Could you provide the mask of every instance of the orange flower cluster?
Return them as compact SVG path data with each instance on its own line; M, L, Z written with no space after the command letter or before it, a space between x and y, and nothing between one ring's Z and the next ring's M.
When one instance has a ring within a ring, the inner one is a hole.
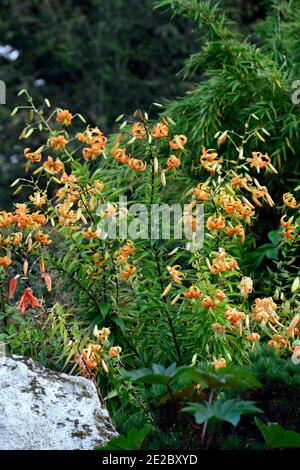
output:
M129 155L126 154L126 149L124 148L115 148L117 149L113 149L111 153L115 160L122 164L126 164L130 167L129 168L138 172L141 172L146 170L147 166L147 162L143 162L143 161L139 159L133 158Z
M224 216L220 215L221 216L211 216L208 218L206 226L207 226L207 229L211 231L216 230L220 230L224 229L225 225L225 220Z
M226 333L226 327L217 322L215 323L213 323L212 326L213 331L217 332L218 333Z
M211 364L213 365L216 370L223 368L226 368L227 367L227 363L225 359L223 358L221 358L217 360L212 362Z
M260 340L260 335L257 333L253 332L248 335L247 339L249 342L253 342L253 343L261 341Z
M200 289L199 288L194 286L190 286L188 290L189 291L184 292L183 294L186 298L191 299L199 299L202 293Z
M131 134L137 139L145 139L147 135L147 132L145 127L143 123L137 122L138 123L134 123L131 129Z
M218 153L214 152L213 153L211 149L206 150L206 148L202 146L202 154L200 157L200 165L213 176L214 176L216 170L218 166L222 164L223 160L223 158L221 158L217 159L218 155Z
M256 321L264 325L269 321L272 323L276 322L276 312L277 306L275 302L273 301L272 297L268 297L270 298L259 298L255 299L255 303L256 304L251 307L252 312L255 316Z
M40 230L38 230L35 235L35 240L43 245L49 245L53 242L49 239L49 235L44 233Z
M65 109L64 109L57 111L57 115L56 117L57 121L66 126L70 126L73 117L69 110Z
M152 137L157 138L164 138L168 136L169 130L169 126L166 120L164 119L160 122L159 122L153 127L152 132Z
M293 224L294 217L293 216L291 217L286 221L285 220L286 215L285 215L281 217L280 222L281 226L284 230L284 237L287 239L294 239L294 233L293 233L297 226Z
M176 284L182 284L182 280L185 276L185 274L180 271L181 267L179 265L175 265L172 267L168 266L167 269L168 273L169 273L173 280Z
M101 344L89 343L87 347L83 349L81 353L77 354L74 359L79 366L81 375L90 378L91 374L101 366L105 373L108 373L108 367L106 361L107 355L109 359L118 357L122 350L119 346L110 347L108 339L110 335L110 329L106 328L98 329L97 325L93 329L93 334L97 340Z
M83 157L86 161L90 161L95 159L104 153L105 146L107 142L107 139L102 132L98 127L92 128L88 128L82 133L77 133L76 138L81 142L85 143L88 146L83 149Z
M73 203L68 203L66 200L65 202L57 207L59 212L60 216L58 220L60 225L63 226L68 226L71 228L78 228L78 227L74 225L79 219L80 215L77 210L76 213L73 209L72 211Z
M48 173L53 174L57 174L61 172L64 172L64 166L63 162L59 159L57 159L54 161L53 157L49 156L48 155L48 160L43 163L43 167Z
M26 204L16 204L17 209L12 213L8 213L5 211L0 211L0 227L5 227L7 228L13 226L18 227L24 230L28 228L32 230L34 229L38 229L47 222L46 216L38 212L29 213L29 209L27 208ZM15 240L19 239L17 237Z
M128 240L126 244L118 250L116 251L115 255L117 262L121 265L120 270L120 279L124 280L128 280L131 276L135 274L136 270L136 267L132 264L130 264L128 260L130 256L132 256L135 251L135 247L132 241Z
M226 253L224 249L220 248L218 252L213 252L214 258L211 265L210 269L212 273L214 275L234 270L239 270L239 267L236 261L233 257Z
M27 160L33 163L38 163L40 162L42 158L42 154L38 151L33 152L29 151L32 149L28 148L25 148L24 151L24 155Z
M44 193L42 194L38 192L35 192L33 196L32 194L29 198L33 203L35 205L38 207L41 207L46 204L47 200L47 195Z
M93 231L92 227L90 227L86 230L84 230L83 229L82 234L85 239L94 239L98 238L98 234L97 230Z
M210 192L209 187L207 183L199 183L196 188L193 189L193 193L197 200L203 201L203 202L207 201L210 197Z
M299 204L297 204L297 202L293 194L289 193L284 193L283 196L283 202L287 207L294 208L292 209L298 208Z
M64 149L68 143L68 140L62 135L58 135L60 136L56 136L50 137L49 141L52 148L53 147L55 149Z
M241 242L244 243L245 239L245 231L242 225L240 224L234 227L230 222L227 228L226 229L227 236L234 237L235 235L241 238Z
M244 312L239 311L235 308L228 306L224 315L224 316L231 324L235 326L243 320L244 320L246 316Z
M184 146L186 145L187 141L187 137L184 135L175 135L173 139L170 142L169 140L169 145L172 150L176 150L179 149L184 150Z
M171 155L167 161L167 167L170 171L171 170L175 168L177 168L181 165L181 161L180 158L175 156L176 155Z
M132 256L135 251L135 247L133 242L130 240L128 240L126 244L117 251L115 255L116 255L117 261L125 261L131 256Z
M257 170L262 169L263 169L269 166L271 162L271 160L268 154L267 153L263 155L261 152L252 152L252 157L246 159L246 161L250 163L250 167L255 167Z
M209 309L209 308L214 309L216 308L219 303L219 300L215 299L213 299L209 296L205 296L202 301L201 303L203 307Z
M12 263L12 259L7 256L3 256L1 257L0 258L0 266L4 268L5 269L7 269Z
M287 340L283 338L280 334L274 334L273 339L268 341L268 345L278 351L283 347L284 347L288 344Z
M126 263L124 268L121 268L120 271L120 279L124 280L128 280L131 276L135 274L136 270L136 268L134 265L127 263Z
M223 207L227 215L241 219L245 220L248 223L250 223L250 218L254 215L253 206L246 198L243 198L244 204L241 200L236 197L229 195L222 191L219 196L216 198L215 202L219 202Z
M251 278L249 277L243 277L240 282L238 286L240 290L241 295L247 296L248 295L253 291L253 283Z
M32 308L38 308L41 306L38 300L33 294L33 293L32 289L28 287L27 289L26 287L23 295L20 301L20 305L19 306L21 309L21 313L24 314L29 304Z
M120 163L125 164L129 162L130 156L126 154L126 149L124 148L119 148L112 152L112 154L116 161L117 161Z
M142 161L142 160L137 159L133 158L129 158L128 163L127 161L129 168L130 168L138 172L140 172L145 171L147 167L147 163Z
M274 206L274 202L268 192L268 190L265 186L261 186L259 182L255 178L251 178L247 173L244 177L233 172L234 176L231 180L232 187L238 187L247 191L250 193L253 201L257 206L262 207L262 205L259 199L263 198L264 201L272 207ZM244 198L243 197L244 201L253 208L249 202Z

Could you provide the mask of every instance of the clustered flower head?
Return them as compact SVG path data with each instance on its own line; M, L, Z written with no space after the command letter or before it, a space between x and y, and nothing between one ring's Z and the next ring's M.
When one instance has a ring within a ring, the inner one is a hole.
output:
M75 140L70 134L70 127L75 116L67 109L59 109L56 113L56 129L50 132L46 145L32 151L29 147L24 150L27 170L32 164L40 163L37 173L43 172L49 182L56 185L51 199L52 192L34 186L28 204L17 204L14 212L0 212L0 226L4 233L0 235L0 273L6 273L9 280L9 300L13 299L20 278L26 281L24 292L18 305L23 314L27 308L42 308L43 302L35 297L28 279L31 267L25 255L22 275L12 272L15 250L26 245L30 252L32 247L45 250L52 242L50 235L44 227L48 221L57 226L58 231L79 242L84 247L86 258L91 261L83 266L89 280L99 280L112 262L115 283L121 285L133 277L132 288L139 280L136 262L133 257L137 248L130 239L110 253L99 241L98 217L104 219L116 218L118 211L116 204L106 201L103 182L98 179L99 169L89 176L95 165L88 163L105 154L107 146L112 157L108 162L127 170L133 170L132 177L139 183L146 180L153 182L152 197L155 192L159 169L162 187L167 185L166 174L171 181L184 173L188 152L188 138L180 133L174 135L170 126L171 120L162 118L153 125L138 112L132 117L139 122L122 126L122 131L110 147L107 138L98 127L87 126L83 132L78 132ZM185 262L176 257L181 266L174 261L162 271L160 286L167 277L170 282L161 295L161 301L168 303L169 298L165 298L172 288L177 290L176 295L171 302L172 307L181 299L184 307L194 309L195 315L208 319L213 344L222 341L231 340L238 331L248 349L253 348L255 344L267 338L268 344L279 352L287 350L293 353L292 360L300 362L300 347L298 341L291 346L288 339L300 334L297 316L287 328L280 321L277 306L272 297L255 299L250 315L246 313L248 297L253 291L253 280L249 277L240 278L238 258L230 254L230 248L245 242L247 226L253 223L257 210L265 203L272 207L274 203L266 186L262 186L256 178L248 174L248 170L259 172L264 169L276 173L268 153L252 152L251 157L245 158L241 148L235 170L228 168L228 162L214 150L203 147L196 169L199 173L199 183L185 194L191 196L192 215L182 217L184 224L191 227L194 235L198 228L198 221L194 209L198 200L207 206L206 227L208 231L206 235L214 250L205 259L200 255L195 254L195 270L189 269L185 272ZM96 342L86 342L87 346L76 354L75 361L79 366L81 374L89 377L101 367L107 374L109 370L109 362L119 358L122 349L109 343L110 329L95 326L93 333ZM294 239L297 226L293 217L283 215L280 221L286 240ZM209 360L216 369L227 367L227 361L217 353L209 351ZM286 210L295 209L299 206L293 194L285 193L282 200ZM51 278L40 258L40 274L50 294L52 287ZM230 131L218 133L218 145L223 145L227 141ZM82 161L80 165L89 171L82 175L75 164L77 152ZM104 209L99 213L94 212L100 201ZM35 211L31 213L29 206L34 207ZM224 242L227 250L221 247Z
M296 224L293 225L294 218L293 216L291 217L286 221L285 219L286 215L284 215L283 217L282 215L280 222L281 226L284 230L284 236L286 239L290 239L293 240L294 238L294 232L297 226L296 225Z
M190 286L188 290L182 294L187 298L190 299L199 299L202 293L200 289L198 287L194 286Z
M69 110L65 109L62 109L57 112L57 116L56 117L57 121L66 126L70 126L72 121L73 117Z
M273 322L273 324L276 320L276 312L277 306L275 302L273 301L272 297L267 297L269 298L259 298L255 299L255 304L251 307L252 312L255 316L256 321L262 324L266 324L269 321Z
M211 364L216 370L224 368L228 367L227 366L227 362L224 358L220 358L216 360L211 363Z
M119 278L122 280L126 281L136 273L136 266L133 264L129 262L129 258L133 255L135 251L135 247L133 242L130 240L128 240L125 245L123 245L120 249L115 252L116 261L120 267L120 271Z
M159 122L153 127L152 132L152 136L155 138L163 138L168 137L169 131L169 126L166 120L165 119L161 119L163 120Z
M214 275L234 270L239 270L239 267L236 260L230 255L226 253L226 251L222 248L220 248L218 252L211 252L214 257L211 264L210 269L212 273Z
M245 319L246 316L245 313L238 310L234 307L232 307L228 306L224 315L225 319L229 320L229 321L232 325L236 325L240 322Z
M238 285L241 294L245 296L249 295L253 290L253 282L251 278L249 277L243 277Z
M107 142L107 137L105 137L102 131L98 127L92 128L88 127L85 131L81 133L77 133L77 139L87 146L83 148L82 152L84 160L89 161L94 160L103 154L105 150L105 146Z
M202 153L200 157L200 165L213 176L214 176L217 169L223 162L223 158L218 158L218 153L213 151L212 149L208 149L207 151L205 147L202 147Z
M296 200L293 194L289 193L284 193L283 196L283 202L286 206L294 209L298 208L299 205Z
M182 284L182 281L185 276L185 274L180 271L181 267L179 265L175 265L172 267L168 266L167 269L168 273L169 273L173 280L176 284Z
M83 348L82 352L78 353L74 358L75 362L79 365L80 370L80 374L86 377L91 377L91 375L101 367L105 373L109 372L107 361L114 358L118 358L122 350L120 346L110 346L109 339L110 333L110 329L105 327L99 330L96 324L93 331L93 335L99 343L89 343L86 348Z

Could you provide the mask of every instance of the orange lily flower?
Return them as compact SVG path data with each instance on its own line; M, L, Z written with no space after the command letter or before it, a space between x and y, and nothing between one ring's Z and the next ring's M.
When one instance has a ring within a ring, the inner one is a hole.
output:
M137 122L138 123L134 123L131 129L131 134L135 136L138 139L142 139L146 138L147 132L146 134L146 130L144 124Z
M299 204L297 204L297 202L293 194L289 193L284 193L283 196L283 201L286 206L293 208L297 208Z
M168 136L169 128L167 121L164 118L163 120L155 125L152 131L152 136L155 138L163 138Z
M51 137L50 140L50 145L55 149L64 149L68 143L68 140L62 135L60 135L56 137Z
M172 267L168 266L167 269L172 278L174 282L178 284L182 284L182 280L185 276L185 274L181 272L180 271L180 267L179 265L175 265Z
M68 109L64 109L57 112L57 116L56 119L62 124L66 126L69 126L71 123L73 116Z
M167 161L167 166L169 170L172 170L174 168L178 168L180 166L181 162L180 158L176 157L175 155L171 155Z
M193 299L197 299L201 296L202 292L201 291L198 287L194 286L190 286L190 288L185 292L183 294L186 298Z
M169 141L170 148L173 150L179 149L183 150L187 142L187 137L184 135L175 135L173 139L174 140Z
M32 289L28 287L29 288L26 288L20 302L21 313L24 314L24 313L28 306L29 303L32 308L37 308L41 306L38 300L33 294L33 293Z
M133 169L134 170L139 172L144 171L146 170L147 164L148 163L144 162L141 160L133 158L130 158L127 163L128 163L129 168Z

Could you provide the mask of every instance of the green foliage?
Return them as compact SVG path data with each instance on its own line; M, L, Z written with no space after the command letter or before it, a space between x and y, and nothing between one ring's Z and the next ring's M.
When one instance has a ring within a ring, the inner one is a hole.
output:
M266 446L270 449L281 449L296 448L300 448L300 434L293 431L285 431L280 425L273 423L264 424L264 423L256 417L255 421L259 429L265 440Z
M200 385L203 389L208 388L218 389L231 388L240 389L255 388L261 385L250 372L242 368L234 367L219 370L215 373L192 366L186 366L176 367L176 363L166 368L162 365L157 364L153 364L151 369L140 369L132 372L124 378L128 378L133 382L148 384L158 384L168 386L168 387L178 379L180 378L188 380Z
M169 103L167 112L177 120L178 126L190 135L196 159L201 145L210 147L215 133L220 130L235 129L242 133L242 126L250 114L257 115L262 124L272 121L268 129L271 136L267 144L256 142L273 157L274 163L280 167L281 185L285 185L287 181L295 182L299 173L299 134L300 114L299 107L292 104L292 82L299 78L295 57L298 53L299 43L297 31L300 18L299 0L287 2L274 0L268 10L266 19L262 20L256 37L242 37L214 2L199 2L195 0L162 0L157 2L158 7L171 9L173 13L187 17L196 23L200 38L201 50L190 56L185 65L185 77L192 77L195 72L201 70L202 80L193 90L181 98Z
M214 401L216 402L210 403L207 402L203 404L195 403L183 408L183 412L184 411L194 414L196 423L200 425L205 422L213 419L219 421L224 421L228 422L234 426L237 426L240 420L242 415L249 414L263 413L260 409L254 405L254 402L250 401L225 400L227 401L218 400Z
M31 197L24 215L1 213L1 339L8 343L10 352L28 355L48 366L73 372L75 368L98 384L121 434L103 449L175 448L179 442L186 448L226 447L227 427L236 446L260 445L259 436L251 415L264 412L267 418L281 425L257 423L270 448L298 443L294 431L285 432L281 426L299 430L299 367L289 359L297 329L288 327L297 317L299 303L298 228L291 229L292 238L284 241L284 230L278 227L278 213L290 211L276 200L274 205L268 192L266 178L276 173L275 167L248 165L248 152L255 150L268 151L280 170L278 187L294 180L298 166L293 156L298 153L300 114L291 103L290 83L299 70L292 66L298 47L295 25L299 19L297 2L273 2L255 37L244 39L215 3L192 0L160 0L159 5L196 22L201 34L202 48L185 63L185 77L191 79L201 72L201 83L186 95L169 105L164 120L152 120L149 112L162 106L155 104L145 113L138 110L131 115L121 114L117 120L120 132L107 140L100 130L88 127L79 139L76 132L84 120L81 114L72 115L72 126L55 119L60 112L46 100L38 108L25 89L20 92L27 97L27 103L16 110L29 114L29 122L20 136L36 149L40 142L38 135L47 133L37 161L28 159L26 170L34 163L41 163L31 177L18 179L13 188L47 196L40 208ZM52 101L53 95L46 90L50 72L71 85L60 94L61 104L81 106L94 125L102 109L105 126L109 126L113 108L138 107L148 78L154 79L158 65L173 58L160 39L153 43L160 56L154 69L147 63L148 53L140 36L147 15L138 17L152 1L127 2L133 20L123 27L121 0L103 8L103 22L99 1L89 2L96 12L91 23L85 6L69 1L63 7L70 20L67 31L56 21L53 42L40 47L40 35L46 35L44 28L39 29L22 49L30 77L32 70L26 54L34 41L38 44L36 53L46 78L45 90ZM202 250L188 251L184 240L151 239L141 236L139 240L101 239L97 228L108 217L114 218L119 195L127 195L130 207L136 202L150 204L197 202L198 182L206 184L205 199L207 229ZM43 298L35 314L30 310L20 319L13 295L8 297L8 283L13 278ZM216 139L224 152L210 155L214 167L208 167L197 161L201 144L211 147ZM255 296L270 297L260 309L252 308L252 279L249 293L239 282L245 272L255 279ZM19 8L26 24L33 6L46 22L52 10L47 3L30 2ZM54 288L44 296L40 281L46 273L34 266L42 259L51 273ZM79 58L93 57L83 64L86 73L79 80L83 88L81 99L75 94ZM46 216L43 223L35 225L25 220L32 204ZM261 209L258 220L265 220L260 229L257 224L249 235L245 230L257 216L245 194ZM167 98L184 86L172 88L168 70L163 80L170 93L162 87L159 92ZM256 341L268 342L276 332L281 342L272 341L280 353L257 345ZM49 152L59 158L58 171L49 169L44 158ZM43 226L53 244L42 246L36 231ZM64 134L68 141L63 148L55 149L51 137ZM21 27L20 38L11 35L11 43L19 49L26 34ZM267 192L259 196L272 207L267 211L253 196L264 188ZM172 36L169 47L187 34L179 28ZM15 244L12 237L22 224L26 222L21 240ZM252 188L232 183L231 177L245 179ZM167 127L167 135L155 137L156 126ZM180 165L172 169L168 164L174 151ZM130 63L142 68L137 84ZM178 134L187 133L186 147L178 145ZM114 17L115 28L107 27L106 17ZM128 38L128 27L136 44L134 51ZM213 228L210 219L218 219L222 228ZM46 64L42 60L51 44L51 53ZM148 104L152 84L142 98ZM106 213L96 210L98 204L106 206ZM117 150L127 159L118 161ZM112 70L119 78L111 83ZM134 126L140 127L141 136L134 132ZM101 41L109 36L103 50ZM73 44L74 33L81 34ZM119 50L119 37L125 46ZM105 93L110 85L114 94ZM253 40L263 44L259 49Z
M137 450L141 449L144 441L149 434L153 430L153 426L147 424L139 430L134 427L130 428L126 437L122 436L119 436L109 441L109 443L102 447L95 450Z
M250 357L251 363L249 367L250 370L262 384L262 388L243 395L243 398L251 399L258 402L259 404L263 403L264 410L270 421L279 423L285 428L289 428L294 430L300 432L300 415L299 411L300 403L299 397L300 375L300 369L298 365L294 365L291 361L281 357L268 346L259 348Z
M22 147L18 141L23 125L23 117L15 116L14 120L10 121L10 113L18 103L17 92L23 88L30 88L35 100L47 96L51 104L69 108L74 112L82 112L92 124L96 124L107 130L113 128L114 117L121 112L140 107L148 107L153 101L174 97L182 93L190 86L175 78L184 58L194 47L194 37L188 22L179 19L170 24L168 14L164 15L153 11L154 0L89 0L82 2L75 0L58 1L30 0L24 1L1 1L0 13L1 47L9 50L0 54L1 78L6 84L7 94L6 105L0 105L1 158L0 184L3 188L21 174ZM0 207L10 208L11 195L1 190ZM34 146L40 146L39 136L34 133L31 137ZM19 54L17 58L12 54Z

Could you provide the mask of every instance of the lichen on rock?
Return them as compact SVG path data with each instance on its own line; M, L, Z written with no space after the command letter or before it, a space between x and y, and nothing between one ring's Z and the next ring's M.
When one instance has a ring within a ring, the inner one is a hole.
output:
M25 450L29 449L40 450L69 450L73 449L86 450L101 446L117 434L112 424L107 409L100 403L94 383L84 377L75 377L49 370L28 358L15 356L11 357L0 357L0 450Z

